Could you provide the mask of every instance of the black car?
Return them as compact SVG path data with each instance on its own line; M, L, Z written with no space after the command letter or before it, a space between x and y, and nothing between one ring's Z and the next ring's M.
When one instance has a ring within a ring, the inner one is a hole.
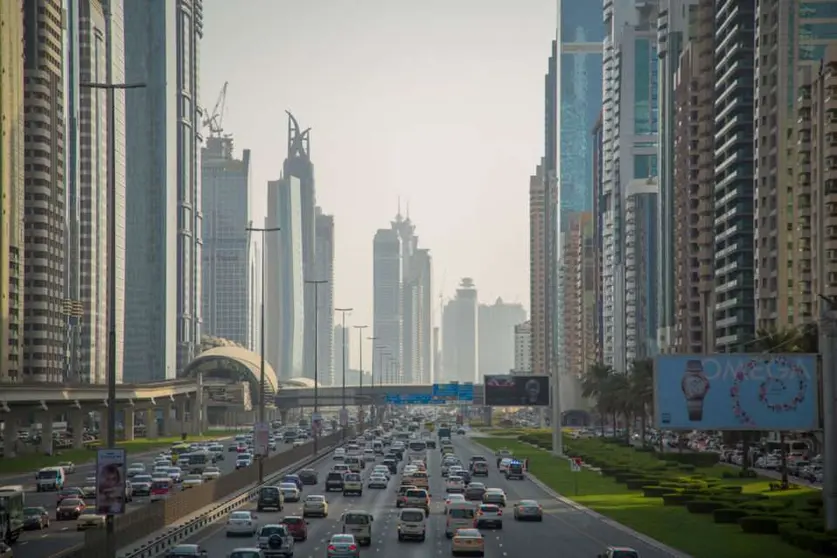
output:
M308 468L303 470L299 472L299 477L303 485L318 485L318 474L316 470Z
M425 440L426 444L427 449L436 449L437 445L436 440L432 439L427 439Z
M524 478L523 464L518 461L512 461L508 466L505 472L505 478L508 480L516 479L523 480Z
M398 465L396 460L391 458L385 458L382 462L383 465L387 467L391 474L393 475L397 474L398 470Z
M325 483L326 487L326 491L330 491L334 490L341 491L343 490L344 484L343 473L334 471L328 473Z
M267 487L262 487L259 493L257 504L257 511L260 512L267 509L275 509L282 512L284 505L284 500L282 492L278 487L272 486L265 486Z

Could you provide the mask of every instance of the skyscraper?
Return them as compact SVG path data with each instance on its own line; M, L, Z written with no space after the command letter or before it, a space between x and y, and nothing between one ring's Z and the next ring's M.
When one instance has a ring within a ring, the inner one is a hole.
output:
M400 356L402 352L402 313L401 309L402 299L402 244L401 237L397 231L391 228L377 230L373 242L373 336L376 337L373 362L374 377L385 383L392 384L402 381ZM396 362L392 369L383 358L378 355L382 353L387 354ZM383 365L383 370L378 369Z
M263 276L262 274L264 246L261 239L251 236L250 241L250 247L248 255L249 281L250 288L249 289L250 297L248 302L252 319L252 326L250 329L250 337L246 346L252 351L261 354L261 320L262 286Z
M547 245L550 235L547 214L547 204L552 204L553 208L552 215L557 206L554 195L547 195L547 186L554 188L546 179L543 161L537 168L535 174L530 177L529 199L530 245L530 280L531 350L532 372L537 375L549 375L551 359L550 352L553 345L551 339L552 329L550 311L552 305L549 289L549 277L552 265L546 255L548 250Z
M229 136L213 135L207 139L207 146L201 149L202 219L202 298L203 334L224 338L248 347L254 321L250 306L251 272L249 265L250 258L248 242L250 234L246 229L251 221L250 210L250 150L244 149L240 159L235 158L233 152L233 139Z
M194 356L200 340L202 233L200 174L198 154L202 113L199 94L199 45L203 31L202 0L153 0L125 3L125 77L128 82L146 84L145 88L131 91L126 97L127 196L126 232L125 381L140 382L174 377Z
M532 373L531 346L531 325L529 321L514 325L514 360L513 373L517 374L526 375Z
M24 80L23 95L25 138L24 183L25 190L24 227L23 287L28 301L24 308L23 355L23 380L56 382L63 380L65 327L62 317L64 293L65 175L64 161L65 103L63 64L63 13L61 0L32 0L24 3Z
M400 367L404 383L412 383L420 367L420 354L418 345L419 323L421 310L418 296L419 292L416 269L416 255L418 239L415 233L415 226L407 215L405 219L401 214L400 209L391 225L398 234L401 241L401 275L402 279L401 292L401 344Z
M626 188L624 226L625 242L625 359L629 363L637 359L653 358L657 353L657 268L659 260L657 240L659 219L658 188L656 177L636 179L628 183Z
M514 332L516 327L527 319L526 312L522 305L517 303L506 303L499 297L494 304L480 304L478 308L478 348L480 368L480 375L490 374L495 375L508 374L515 366Z
M477 291L472 278L463 278L455 295L445 306L442 319L442 345L443 373L441 378L437 377L436 382L482 382L482 377L479 366L479 328Z
M332 215L323 214L321 207L316 207L315 218L316 241L315 246L315 278L328 281L320 287L317 315L319 336L317 346L318 352L319 378L321 382L327 385L333 385L336 371L333 365L334 333L334 219Z
M433 370L433 307L432 257L429 249L419 248L416 253L414 263L416 296L418 303L418 311L416 328L417 351L419 360L413 378L414 383L421 384L432 384Z
M266 228L281 227L281 231L266 233L264 246L266 271L265 308L265 352L267 361L271 363L281 380L306 376L304 335L305 329L305 294L302 234L302 189L300 179L292 176L268 183L268 206L265 224Z
M5 363L0 368L0 382L23 380L23 347L24 223L24 103L23 95L24 69L24 24L22 0L10 0L0 3L0 27L3 31L0 35L0 211L4 217L0 221L0 362Z

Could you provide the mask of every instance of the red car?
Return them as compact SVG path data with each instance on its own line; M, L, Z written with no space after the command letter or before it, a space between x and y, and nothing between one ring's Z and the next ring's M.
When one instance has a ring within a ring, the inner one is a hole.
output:
M295 541L305 541L307 538L307 530L308 522L300 516L287 516L280 522L287 526L290 533L294 540Z

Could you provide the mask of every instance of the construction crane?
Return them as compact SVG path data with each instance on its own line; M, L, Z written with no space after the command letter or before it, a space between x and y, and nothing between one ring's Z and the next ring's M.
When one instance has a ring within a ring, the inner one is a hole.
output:
M204 111L206 115L202 122L203 128L209 128L210 133L210 137L221 137L223 130L223 122L228 82L225 82L220 92L213 109L211 112Z

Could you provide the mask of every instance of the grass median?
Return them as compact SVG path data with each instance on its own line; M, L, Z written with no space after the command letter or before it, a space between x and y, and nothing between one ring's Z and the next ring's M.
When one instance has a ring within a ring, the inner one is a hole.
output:
M586 468L573 473L567 460L554 457L548 451L508 437L479 437L476 442L492 450L507 448L518 458L529 458L530 473L560 494L637 531L696 558L715 558L722 556L741 558L763 558L768 555L786 558L807 558L824 555L811 550L828 544L823 533L810 535L809 530L816 533L817 514L821 507L811 502L820 498L819 491L802 487L781 491L771 489L771 480L760 478L729 478L735 471L718 465L697 467L675 462L673 466L650 453L599 440L565 440L565 448L572 454L586 455L606 472L613 473L604 466L607 459L622 471L655 471L656 480L632 480L631 473L607 475ZM768 528L744 531L744 525L739 523L741 516L767 517ZM706 504L687 504L692 497ZM644 483L656 486L656 490L644 490ZM792 529L806 532L788 535L784 532ZM676 497L663 497L662 493L681 494ZM778 536L779 525L785 534ZM713 511L724 508L719 515Z
M72 461L76 466L95 461L97 445L93 443L82 449L59 450L53 457L37 453L23 455L13 458L0 458L0 475L5 475L27 473L33 473L39 469L45 467L53 466L65 461ZM125 448L129 456L167 448L181 441L181 436L175 437L165 437L149 439L145 438L138 438L134 440L117 442L118 447ZM205 436L187 436L187 442L215 440L235 435L237 431L212 431Z

